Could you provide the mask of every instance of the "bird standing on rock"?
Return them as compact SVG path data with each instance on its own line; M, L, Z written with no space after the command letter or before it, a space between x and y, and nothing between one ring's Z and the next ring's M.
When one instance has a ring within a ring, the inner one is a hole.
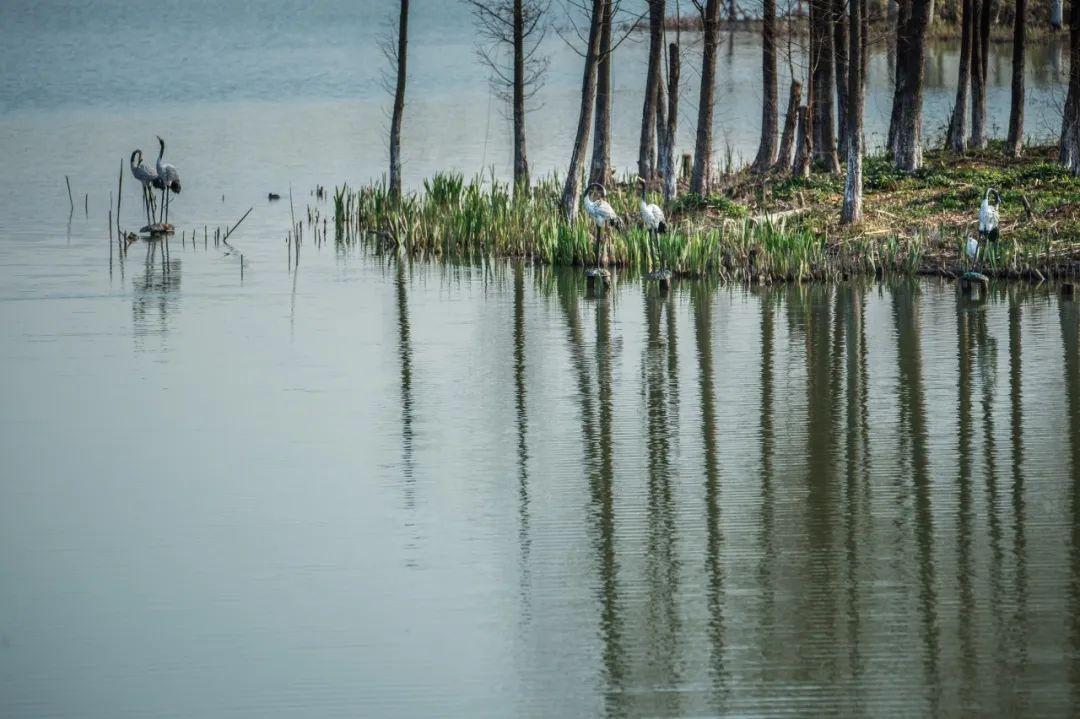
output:
M149 167L144 164L141 149L137 149L132 152L129 163L132 175L142 184L144 207L147 214L147 225L153 224L154 202L151 187L163 190L164 184L160 179L155 169Z
M606 189L599 183L592 183L588 187L583 198L583 205L586 212L593 221L597 228L596 236L597 268L602 264L601 247L602 243L601 238L605 225L609 224L620 225L621 221L612 207L606 200ZM599 189L600 199L594 202L589 195L594 187Z
M181 188L179 175L176 167L171 164L162 162L165 149L165 142L159 135L157 138L160 146L159 155L156 162L157 175L162 183L162 199L164 215L164 223L168 221L168 201L169 193L180 194Z

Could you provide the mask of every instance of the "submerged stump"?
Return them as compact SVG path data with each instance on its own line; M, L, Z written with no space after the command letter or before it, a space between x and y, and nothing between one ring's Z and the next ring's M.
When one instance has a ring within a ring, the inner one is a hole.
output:
M989 278L981 273L973 271L963 273L960 279L960 284L961 292L966 295L971 295L977 289L984 291L989 287Z
M661 269L649 273L645 276L645 280L657 282L660 289L661 293L665 294L669 291L671 284L672 272L667 269Z
M589 291L594 293L598 290L603 291L610 288L610 272L603 268L595 267L597 268L591 268L586 271L587 285Z
M140 230L140 232L149 234L153 239L155 236L162 235L175 234L175 230L173 225L169 223L159 222L143 226Z

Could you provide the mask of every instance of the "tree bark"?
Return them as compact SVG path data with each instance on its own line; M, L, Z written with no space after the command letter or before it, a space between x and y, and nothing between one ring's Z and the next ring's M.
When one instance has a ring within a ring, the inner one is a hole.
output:
M1075 175L1080 175L1080 0L1072 0L1069 19L1070 31L1070 72L1067 96L1064 108L1059 158L1061 162Z
M712 127L720 6L721 0L707 0L704 13L703 61L699 97L694 163L690 186L690 191L703 195L707 193L711 182L712 154Z
M961 24L961 43L956 97L946 139L946 146L952 153L961 154L966 150L967 134L968 91L971 80L971 68L974 9L973 4L976 0L963 0Z
M925 33L927 27L929 4L928 0L910 0L911 8L903 32L898 34L897 61L899 83L894 93L894 107L899 107L894 140L894 163L898 169L909 173L917 170L922 165L922 151L921 142Z
M638 172L641 177L647 180L652 178L656 171L654 160L659 138L665 131L664 127L657 125L657 117L665 99L662 94L663 34L663 27L665 12L665 0L649 0L650 28L650 42L639 148Z
M528 188L530 182L526 148L525 117L525 61L524 34L524 17L521 0L514 0L513 29L514 77L513 96L514 165L514 183L517 190Z
M1006 145L1006 153L1018 158L1022 151L1024 124L1024 106L1025 86L1024 82L1025 46L1026 0L1015 0L1012 72L1011 105L1008 135Z
M611 90L611 43L613 12L613 0L607 0L604 5L600 38L600 44L597 71L595 119L593 149L590 173L590 183L595 182L607 184L610 173L611 116L613 96Z
M889 2L889 7L893 12L894 25L892 51L892 70L894 77L894 99L896 90L903 84L903 69L899 61L899 54L910 16L911 4L910 0L906 2L895 0L895 2ZM892 106L886 146L888 153L896 155L896 139L901 110L901 105L894 102Z
M863 50L862 29L862 19L866 12L865 0L850 0L850 19L848 23L848 52L849 56L847 121L845 126L847 130L846 147L847 171L841 221L845 224L861 222L862 216L863 174L862 170L863 148L862 135L864 94L863 87L861 54Z
M664 140L658 160L659 169L663 182L663 189L665 200L671 202L677 195L677 171L675 157L679 96L680 72L680 46L676 43L669 44L667 95L666 126L664 130Z
M847 135L846 131L849 61L848 17L845 8L848 0L832 0L831 17L833 32L833 54L835 69L836 97L836 104L838 123L839 153L842 160L846 158L845 139Z
M810 61L813 79L808 95L808 105L812 122L814 160L819 160L830 173L839 174L840 170L836 149L835 122L833 96L835 82L832 48L832 35L830 27L831 0L810 0Z
M990 26L991 0L973 0L974 6L977 10L976 23L973 27L972 54L972 125L970 147L980 149L986 146L986 98Z
M762 64L763 90L761 134L757 156L752 168L759 172L768 171L776 161L777 145L778 116L776 42L776 0L763 0L762 49Z
M389 191L392 198L400 199L402 185L401 170L400 144L405 95L407 67L407 36L409 0L400 0L399 29L397 47L397 72L395 93L390 133L390 182Z
M792 174L799 177L809 177L813 150L811 107L803 104L798 110L797 123L797 141L795 155L792 166Z
M586 149L588 145L594 105L596 97L597 65L600 43L600 27L607 0L593 0L588 44L584 65L579 116L575 140L562 195L562 207L568 221L573 221L577 214L582 188L582 174Z
M791 168L793 148L801 99L802 84L792 79L790 87L784 126L780 142L779 152L774 167L774 171L787 171Z

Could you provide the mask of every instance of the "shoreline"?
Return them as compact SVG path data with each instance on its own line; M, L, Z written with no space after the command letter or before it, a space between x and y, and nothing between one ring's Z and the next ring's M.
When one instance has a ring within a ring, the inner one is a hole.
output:
M644 273L663 268L677 277L713 277L721 281L761 284L813 281L836 282L858 276L873 277L930 275L955 279L974 269L993 279L1073 282L1080 274L1080 181L1055 162L1055 146L1030 147L1020 159L1004 157L1000 142L958 158L940 150L927 150L925 168L909 176L899 172L881 155L865 158L864 220L859 226L841 227L838 220L844 179L818 171L806 179L778 174L756 175L744 170L719 177L712 195L702 197L684 192L665 208L671 230L657 237L654 262L649 237L638 220L637 197L631 176L612 184L608 199L622 219L624 228L609 232L608 265ZM436 175L395 205L382 184L337 189L331 198L337 243L368 243L418 259L509 257L542 264L591 267L596 264L595 235L583 212L567 223L559 208L560 181L553 176L536 183L528 196L514 196L508 185L478 175L468 182L459 174ZM961 250L968 236L977 236L978 206L990 186L1001 192L1000 239L992 245L983 243L978 263L971 262ZM650 192L650 202L660 202L659 192Z

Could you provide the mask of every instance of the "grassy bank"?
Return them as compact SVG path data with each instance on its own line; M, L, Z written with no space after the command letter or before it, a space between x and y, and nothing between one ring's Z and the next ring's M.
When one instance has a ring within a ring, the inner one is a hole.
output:
M611 264L643 272L663 266L682 276L714 276L727 281L765 282L839 279L851 275L932 274L954 276L974 267L961 251L967 236L976 234L977 208L988 186L998 189L1002 196L1000 241L988 250L977 268L990 276L1044 278L1080 275L1080 182L1056 164L1054 148L1029 148L1022 159L1005 158L999 145L959 158L940 152L927 152L924 169L909 176L898 172L884 158L868 158L865 165L865 221L855 228L838 225L844 178L821 173L804 178L733 173L721 179L714 194L703 197L684 192L666 210L671 230L658 238L659 263L650 259L648 235L637 220L637 199L630 177L613 187L608 200L624 219L624 228L609 231ZM527 195L514 195L508 185L482 176L467 182L459 175L439 175L425 182L423 190L393 203L382 183L357 190L341 188L334 196L337 241L370 243L374 248L409 253L418 258L522 257L535 262L559 265L589 265L595 258L593 229L582 212L572 224L565 221L559 208L560 183L556 177L543 180Z

